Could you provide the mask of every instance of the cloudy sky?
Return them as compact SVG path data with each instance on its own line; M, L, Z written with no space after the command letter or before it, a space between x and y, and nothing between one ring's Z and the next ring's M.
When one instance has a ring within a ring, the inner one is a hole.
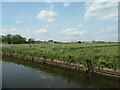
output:
M118 39L118 3L116 2L67 2L51 2L47 1L49 2L3 2L2 5L2 32L1 34L5 35L9 33L10 34L19 34L25 37L29 38L31 37L36 39L37 40L47 40L51 39L59 41L79 41L77 40L86 41L96 40L113 41L117 41Z

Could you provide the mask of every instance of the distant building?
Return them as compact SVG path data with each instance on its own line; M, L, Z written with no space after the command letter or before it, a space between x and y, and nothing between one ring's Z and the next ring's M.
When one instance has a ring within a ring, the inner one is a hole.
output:
M45 41L34 41L34 44L42 44L43 43L44 44L48 42Z

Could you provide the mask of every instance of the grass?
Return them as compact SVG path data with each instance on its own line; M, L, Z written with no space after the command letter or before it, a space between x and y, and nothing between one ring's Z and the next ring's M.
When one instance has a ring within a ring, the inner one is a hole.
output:
M120 65L118 59L119 58L118 51L118 44L116 43L83 43L79 44L75 43L77 44L23 44L7 45L3 45L2 48L2 52L9 53L13 53L21 55L26 55L34 57L45 57L53 60L54 59L55 59L68 62L71 63L76 63L86 65L86 61L88 60L91 61L93 66L96 67L101 67L110 68L115 70L120 69Z

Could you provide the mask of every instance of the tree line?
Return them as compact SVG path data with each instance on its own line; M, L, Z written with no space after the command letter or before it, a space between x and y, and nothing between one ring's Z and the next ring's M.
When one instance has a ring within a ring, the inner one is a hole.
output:
M7 44L18 44L29 43L33 44L37 42L37 43L41 43L39 41L35 41L35 39L33 38L28 38L28 39L24 37L22 37L22 36L18 34L14 35L9 34L5 35L1 35L0 38L0 42ZM59 42L51 40L48 40L48 43L62 43L64 42ZM92 41L92 43L107 43L104 41ZM81 41L77 41L79 42L66 42L69 43L85 43ZM111 43L112 43L112 42L108 42ZM113 43L114 43L115 42L113 42Z
M3 43L10 44L17 44L30 43L34 43L35 39L34 41L34 38L30 38L28 39L24 37L23 37L20 35L19 34L15 35L7 34L8 35L3 35L0 37L0 41Z

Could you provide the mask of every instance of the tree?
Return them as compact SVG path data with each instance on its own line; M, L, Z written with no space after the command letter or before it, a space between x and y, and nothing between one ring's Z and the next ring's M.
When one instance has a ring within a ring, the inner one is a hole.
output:
M80 41L78 41L78 43L83 43Z
M25 38L18 34L16 35L14 35L9 34L5 36L1 36L3 44L4 43L13 44L17 44L26 43L26 38Z
M11 44L11 39L12 35L11 34L7 34L9 35L6 35L5 40L8 44Z
M5 44L6 39L5 41L5 36L2 35L1 38L3 43L4 42Z
M25 43L26 42L26 38L22 37L21 35L17 34L18 35L13 35L12 38L12 43L14 44L18 44Z
M28 41L28 43L34 43L35 39L33 38L29 38Z
M53 40L48 40L48 42L53 42Z

